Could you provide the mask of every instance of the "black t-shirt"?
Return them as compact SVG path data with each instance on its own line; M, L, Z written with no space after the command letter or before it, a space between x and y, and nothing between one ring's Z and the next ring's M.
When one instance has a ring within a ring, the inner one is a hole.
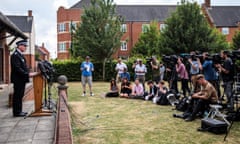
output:
M222 72L222 78L224 82L233 81L234 75L234 70L233 63L231 59L232 58L226 58L228 59L224 60L223 67L225 69L230 72L227 74Z
M123 86L128 86L129 88L130 84L129 82L123 83L125 82L122 82L121 87L121 93L126 93L130 94L131 93L131 89L125 87Z

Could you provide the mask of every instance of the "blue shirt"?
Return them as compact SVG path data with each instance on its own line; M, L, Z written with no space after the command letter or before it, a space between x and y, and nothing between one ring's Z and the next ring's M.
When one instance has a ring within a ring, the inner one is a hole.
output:
M120 74L120 78L122 78L120 79L127 78L129 82L130 80L130 74L128 72L124 72Z
M199 65L198 61L192 61L192 63L196 68L195 70L192 65L190 68L190 74L198 74L199 72Z
M205 60L202 66L203 68L204 75L206 80L211 81L212 80L216 80L217 78L216 72L213 66L213 62L210 60Z
M92 76L92 72L94 69L94 67L92 63L90 62L86 62L86 61L82 63L80 67L82 72L82 76Z

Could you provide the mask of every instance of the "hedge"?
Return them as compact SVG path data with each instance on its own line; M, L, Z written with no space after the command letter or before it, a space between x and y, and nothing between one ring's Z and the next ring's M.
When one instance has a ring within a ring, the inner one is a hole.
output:
M77 61L73 61L68 60L70 61L53 61L53 66L55 69L54 80L56 81L58 76L62 75L66 75L68 79L68 81L80 81L81 79L81 75L80 66L81 62ZM115 67L117 63L116 61L108 61L105 66L106 68L105 80L108 81L116 77L117 72L115 71ZM102 63L98 62L93 62L94 66L93 79L95 81L102 81ZM128 69L129 74L130 72L131 80L135 79L134 78L134 71L132 68L132 66L133 62L129 61L123 63L127 64ZM151 76L148 72L146 76L147 78L147 80Z

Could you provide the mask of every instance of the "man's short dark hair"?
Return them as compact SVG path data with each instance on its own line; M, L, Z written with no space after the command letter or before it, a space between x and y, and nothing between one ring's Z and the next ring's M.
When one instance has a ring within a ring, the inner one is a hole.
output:
M146 83L149 84L153 84L153 82L154 81L150 80Z
M198 74L196 79L198 80L205 77L204 76L203 74L199 74L199 76Z

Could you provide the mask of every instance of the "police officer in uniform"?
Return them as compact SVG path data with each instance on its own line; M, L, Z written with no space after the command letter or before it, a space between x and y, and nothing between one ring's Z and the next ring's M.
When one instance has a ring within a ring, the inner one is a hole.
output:
M13 98L13 116L18 117L23 117L27 115L27 113L22 111L22 99L24 95L25 90L25 86L28 81L29 83L29 71L26 64L26 60L22 54L26 49L27 45L27 41L25 40L21 40L16 43L17 47L17 48L11 56L11 81L13 84L14 91Z

